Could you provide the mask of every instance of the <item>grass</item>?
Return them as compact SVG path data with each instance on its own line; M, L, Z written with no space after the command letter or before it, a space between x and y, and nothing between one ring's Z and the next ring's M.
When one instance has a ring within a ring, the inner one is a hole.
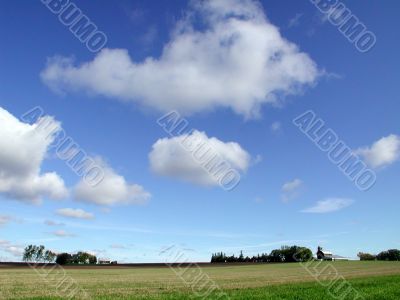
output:
M299 264L263 264L214 267L202 267L201 272L210 279L209 283L214 282L232 299L293 299L297 300L330 299L336 299L330 291L334 292L336 287L345 284L352 289L350 295L344 299L355 299L356 292L362 295L363 299L400 299L400 262L336 262L313 265L309 268L311 274ZM199 284L187 284L169 268L94 268L66 269L67 278L60 272L51 272L46 281L35 271L27 268L17 269L0 268L0 299L65 299L67 294L63 290L70 291L75 285L68 286L68 281L62 282L62 278L66 279L73 278L77 285L86 292L90 299L187 299L194 295L192 288L196 289L202 283L209 287L206 281L200 280ZM193 268L184 274L185 278L190 281L188 275L193 275L192 279L198 275L199 270ZM343 276L334 285L331 280L339 275ZM59 296L57 296L56 284L59 284ZM76 298L80 298L84 294L78 293ZM215 294L207 297L217 299ZM343 295L340 291L335 294Z

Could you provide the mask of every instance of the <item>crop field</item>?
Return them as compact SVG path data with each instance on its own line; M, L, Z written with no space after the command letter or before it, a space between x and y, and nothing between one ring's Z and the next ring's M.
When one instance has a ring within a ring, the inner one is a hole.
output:
M12 268L0 265L0 299L64 299L72 295L74 299L187 299L197 295L197 299L302 299L306 300L321 299L400 299L400 262L354 262L312 263L307 268L297 263L289 264L266 264L217 266L211 265L198 268L183 269L164 267L67 267L64 270L47 268L34 270L26 267ZM206 292L215 285L221 288L210 294ZM227 294L222 297L221 292Z

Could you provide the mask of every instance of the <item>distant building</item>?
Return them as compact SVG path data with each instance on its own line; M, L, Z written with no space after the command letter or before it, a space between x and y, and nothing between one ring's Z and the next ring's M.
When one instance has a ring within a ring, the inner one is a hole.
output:
M331 251L323 250L323 248L322 247L318 247L317 255L317 259L319 260L330 261L337 261L341 260L345 261L349 260L348 258L337 255L334 255Z
M329 251L323 250L322 247L318 247L317 255L317 259L320 260L325 260L332 261L333 259L333 253Z
M111 261L109 260L99 260L99 262L98 263L103 265L110 264L111 264Z

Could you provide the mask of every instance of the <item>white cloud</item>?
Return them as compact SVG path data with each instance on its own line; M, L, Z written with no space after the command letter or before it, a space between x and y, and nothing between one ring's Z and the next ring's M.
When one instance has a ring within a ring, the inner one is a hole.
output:
M359 149L355 151L355 153L362 156L367 164L374 168L384 167L393 163L399 159L400 155L400 137L396 135L392 134L382 138L375 142L369 147L364 147Z
M12 217L5 215L0 215L0 226L5 225L12 221L13 219Z
M159 34L158 29L155 25L151 25L153 26L148 27L147 31L146 31L140 39L140 40L145 47L149 47L150 46L155 42Z
M63 230L58 230L50 233L52 234L52 235L63 238L68 237L73 237L76 235L67 232Z
M262 162L263 160L263 156L261 154L257 154L252 161L251 165L252 163L252 165L256 165Z
M115 249L127 249L127 247L121 244L112 244L111 246L110 244L110 248Z
M4 247L4 251L16 257L22 257L22 256L24 252L24 248L16 246L9 246L5 248Z
M50 220L45 220L44 223L45 225L50 226L64 226L65 224L63 223Z
M1 250L12 255L12 256L21 258L23 254L24 250L20 245L15 245L10 242L11 241L4 240L0 240L0 250Z
M100 158L96 159L98 165L101 166L104 173L104 178L100 183L95 186L91 186L83 180L78 183L74 189L74 195L77 200L88 202L100 205L136 204L144 204L151 198L151 194L145 190L142 186L135 184L129 184L124 177L118 174Z
M281 198L283 202L287 202L299 196L300 192L301 187L302 189L303 184L302 180L296 178L294 180L284 183L281 189L282 193Z
M272 132L276 132L275 133L280 131L282 126L280 122L276 121L277 122L273 122L271 125L271 127L270 127Z
M185 134L170 138L163 138L158 140L153 144L152 149L149 155L150 164L152 171L159 175L176 178L189 182L201 185L219 185L218 177L207 171L208 168L202 167L208 165L214 165L214 162L226 162L234 169L239 172L245 172L250 164L251 158L249 154L237 143L233 142L224 142L214 137L209 138L204 132L200 132L195 130L189 134ZM213 157L218 157L214 161Z
M132 60L126 49L104 49L91 61L76 66L72 59L58 56L49 59L47 66L41 73L42 80L51 88L57 91L85 91L92 95L100 95L126 102L131 102L163 112L173 110L177 110L184 114L188 114L220 108L228 108L246 117L254 117L258 115L262 104L278 104L285 95L298 93L303 86L313 84L319 74L316 64L306 53L301 52L297 46L282 37L277 27L269 22L260 3L249 0L208 0L192 2L190 13L176 24L169 41L164 46L160 58L148 57L142 62Z
M111 213L112 209L111 211L111 208L107 207L101 207L100 210L102 213L107 214Z
M296 13L296 15L292 18L289 20L288 24L288 28L296 27L299 26L301 17L303 16L303 13Z
M16 118L4 109L0 107L0 192L10 198L33 203L40 203L43 198L58 199L66 197L68 193L63 181L56 172L41 173L41 167L42 163L45 158L49 145L53 142L54 136L60 128L60 124L51 117L44 117L36 123L31 125L21 122ZM53 134L49 136L49 131L39 129L40 124L45 124L54 129Z
M254 201L259 204L260 204L265 202L263 198L261 197L256 197Z
M83 219L94 219L94 214L92 213L87 212L81 209L66 208L62 208L57 210L57 214L61 216L72 218Z
M302 185L302 181L299 179L293 179L295 180L285 183L282 187L282 191L285 192L291 192L295 190L301 186Z
M302 210L302 212L307 213L329 213L341 210L353 204L354 200L350 199L340 198L327 198L329 199L322 200L317 202L315 206Z

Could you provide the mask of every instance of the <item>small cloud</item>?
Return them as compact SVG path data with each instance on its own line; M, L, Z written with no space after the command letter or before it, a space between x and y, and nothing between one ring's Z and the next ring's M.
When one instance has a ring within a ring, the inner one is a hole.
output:
M296 15L292 18L289 20L288 24L288 28L296 27L299 26L301 17L303 16L303 13L296 13Z
M375 142L369 147L365 147L357 149L355 153L363 157L364 161L369 165L374 168L378 168L387 166L393 163L399 159L400 155L400 136L393 134L390 135L382 138Z
M262 155L258 154L257 154L255 158L253 159L251 164L254 165L256 165L262 162L263 160L263 159Z
M81 209L65 208L61 209L58 209L57 212L58 215L71 218L81 219L85 219L89 220L90 219L94 219L94 214L87 212Z
M51 234L56 236L59 237L73 237L76 235L67 232L63 230L56 230L58 231L51 232Z
M107 214L111 213L112 209L108 207L101 207L100 210L102 213Z
M0 240L0 247L2 247L6 246L10 244L10 242L6 240Z
M277 122L272 123L270 128L272 132L276 133L281 131L282 130L282 126L280 122L276 121Z
M10 217L12 216L4 215L0 215L0 226L5 225L12 221L15 218Z
M3 249L3 250L8 253L16 257L21 257L23 255L24 249L22 247L14 246L10 246Z
M141 22L144 18L145 14L146 14L144 10L139 8L136 8L132 9L125 9L125 11L127 15L132 22L137 23Z
M45 220L44 223L45 225L50 226L64 226L65 224L63 223L50 220Z
M295 198L298 197L301 191L301 189L303 186L303 181L297 178L293 180L285 183L282 187L281 189L282 193L281 197L282 201L286 203Z
M327 198L329 199L322 200L317 202L315 206L303 210L300 212L307 213L329 213L338 211L350 206L354 203L354 200L350 199L340 198Z
M254 201L259 204L264 203L264 199L260 197L256 197Z
M153 25L151 26L150 26L141 38L140 40L145 47L149 47L150 46L154 43L158 36L158 30L157 26Z
M88 253L95 256L104 255L107 251L103 249L93 249L95 250L83 251ZM77 252L79 252L78 250Z
M115 249L127 249L127 247L121 244L112 244L111 246L110 244L110 248Z
M22 246L13 244L9 241L5 240L0 240L0 249L5 252L10 254L16 257L21 257L23 253L24 250Z
M321 78L324 78L329 81L330 80L339 80L344 78L346 76L333 72L327 71L324 69L322 69L320 73Z

